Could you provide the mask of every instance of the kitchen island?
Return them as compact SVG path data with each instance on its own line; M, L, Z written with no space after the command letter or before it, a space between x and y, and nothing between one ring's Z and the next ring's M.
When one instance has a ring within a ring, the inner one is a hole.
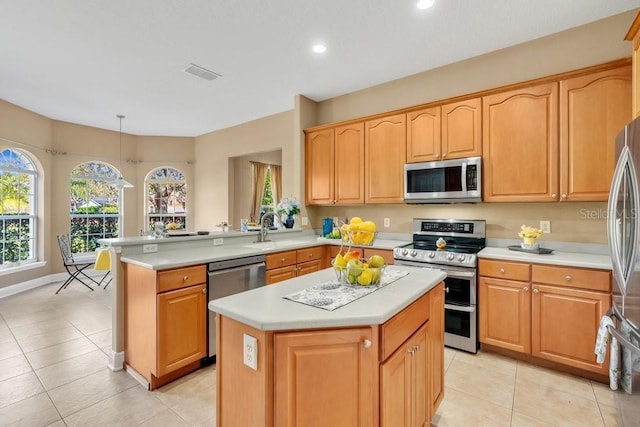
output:
M251 425L256 426L288 425L321 426L428 425L443 396L444 317L444 292L442 282L446 275L441 270L394 266L386 268L409 273L397 280L363 297L332 311L290 300L283 297L335 279L334 271L329 269L210 302L208 308L216 313L217 347L217 426Z

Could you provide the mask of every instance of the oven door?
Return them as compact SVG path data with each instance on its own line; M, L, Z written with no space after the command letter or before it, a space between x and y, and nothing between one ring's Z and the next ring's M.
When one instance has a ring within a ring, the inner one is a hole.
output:
M445 327L445 345L458 349L473 353L477 353L477 310L476 303L477 299L476 294L476 270L471 268L465 269L450 267L444 267L443 269L447 274L445 281L445 319L444 323Z

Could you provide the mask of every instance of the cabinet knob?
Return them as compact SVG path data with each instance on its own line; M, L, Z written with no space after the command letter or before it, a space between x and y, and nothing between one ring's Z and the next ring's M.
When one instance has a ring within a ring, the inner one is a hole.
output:
M205 295L207 292L206 288L203 288L202 291Z
M572 276L570 275L566 275L565 278L566 281L570 281L572 280Z
M538 294L539 292L540 291L536 288L534 288L533 291L534 294Z
M281 258L281 263L284 263L285 262L285 258Z
M561 196L562 199L567 199L567 195L563 193Z
M551 194L551 198L556 199L557 197L556 193L552 193L554 194Z
M523 289L524 292L528 292L529 289L526 285Z
M309 253L308 256L310 258L314 255L311 253Z
M364 349L365 348L369 348L373 345L372 344L371 340L367 339L366 338L363 342Z
M186 282L189 278L186 274L183 278L183 282L184 280Z
M415 352L414 347L410 347L412 348L408 348L407 351L409 353L413 356L414 352Z
M450 290L450 288L448 287L445 287L444 289L446 294L447 293L448 294Z
M500 268L500 273L504 273L503 274L505 273L505 269L504 268Z
M419 346L421 345L416 345L415 347L415 351L419 351L421 347Z

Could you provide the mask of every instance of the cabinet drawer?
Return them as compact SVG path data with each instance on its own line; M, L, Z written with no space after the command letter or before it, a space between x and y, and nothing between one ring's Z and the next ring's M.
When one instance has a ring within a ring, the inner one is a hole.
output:
M314 260L319 260L323 256L324 250L324 246L317 246L315 247L306 248L297 250L297 262L300 263L309 261Z
M563 286L582 289L586 289L607 292L611 290L611 271L578 268L557 266L539 265L532 265L532 282Z
M195 266L157 272L157 292L159 293L179 289L198 284L206 283L206 268L204 265Z
M289 251L275 253L266 255L266 270L292 265L296 265L296 251L295 250Z
M409 306L386 322L381 327L381 360L385 360L423 324L423 323L429 319L430 305L430 294L427 293L414 302Z
M394 264L393 251L391 250L384 249L368 248L363 249L364 255L363 257L368 260L371 256L375 255L379 255L383 257L386 265Z
M479 259L479 275L482 276L521 281L529 281L530 279L531 265L527 263L511 262L499 260L493 260Z

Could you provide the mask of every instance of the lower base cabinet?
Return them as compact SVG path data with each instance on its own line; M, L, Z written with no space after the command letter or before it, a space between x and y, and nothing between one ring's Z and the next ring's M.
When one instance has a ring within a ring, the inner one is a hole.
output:
M273 427L379 426L399 427L428 426L443 397L444 359L444 284L440 284L424 295L382 325L295 331L261 331L218 314L216 324L220 343L217 364L217 426L251 425ZM257 371L243 365L242 357L243 338L244 334L254 336L258 342Z

